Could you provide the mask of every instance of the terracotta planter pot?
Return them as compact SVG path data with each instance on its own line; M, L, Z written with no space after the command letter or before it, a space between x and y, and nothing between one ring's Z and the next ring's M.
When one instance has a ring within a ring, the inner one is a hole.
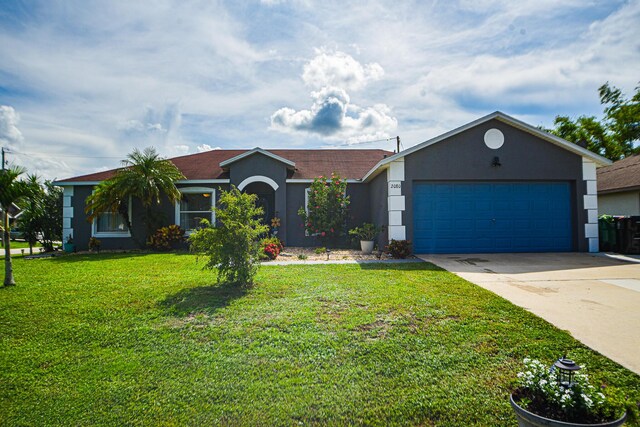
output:
M576 427L613 427L622 426L626 418L626 412L622 417L617 420L603 423L593 424L589 424L565 422L546 418L532 413L521 407L515 402L512 394L510 400L511 405L515 412L519 427L567 427L571 426Z
M374 241L361 241L363 240L360 241L361 247L361 251L365 254L371 254L373 250L374 246Z

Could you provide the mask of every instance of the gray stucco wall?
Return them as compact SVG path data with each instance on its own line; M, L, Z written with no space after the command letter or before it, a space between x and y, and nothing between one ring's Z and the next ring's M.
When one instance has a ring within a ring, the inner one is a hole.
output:
M88 242L92 234L92 224L87 220L87 216L84 211L86 200L93 190L94 186L75 186L71 202L74 213L74 217L71 221L71 225L74 230L74 242L78 251L88 250ZM142 220L144 209L139 201L134 200L131 209L131 221L134 234L139 241L143 243L147 241L146 231L146 227ZM137 249L139 247L131 237L98 237L101 242L101 249ZM161 226L167 226L176 223L175 212L175 204L169 202L167 198L163 197L157 210L162 216ZM229 185L211 184L178 184L178 188L200 187L215 188L216 202L220 194L220 188L224 189L228 189Z
M405 210L403 216L403 223L406 227L407 239L413 240L413 209L412 190L414 182L425 181L561 181L569 182L572 190L573 230L574 250L587 251L588 247L584 226L586 219L583 197L586 192L586 185L582 179L582 157L497 120L491 120L447 139L405 156L405 180L403 184L402 192L405 197ZM484 133L491 128L496 128L503 132L505 141L501 148L494 150L487 147L484 142ZM492 167L492 159L499 156L501 167Z
M388 233L387 229L389 217L388 212L388 189L386 171L385 170L368 183L368 187L370 204L371 220L375 225L384 227L384 231L379 235L376 243L381 248L388 244Z
M613 193L603 194L598 194L598 211L599 215L605 214L609 215L632 216L636 216L640 215L640 191L636 190L636 191Z
M286 182L287 172L287 168L285 164L262 154L257 153L230 164L230 182L237 187L247 178L254 176L265 176L275 181L278 187L275 193L275 210L278 211L281 218L284 212L287 212L287 186ZM279 232L281 236L286 236L288 226L287 221L281 221L281 226Z
M87 250L89 240L92 235L92 223L87 220L87 216L84 211L86 203L86 199L92 192L94 186L76 186L71 201L74 213L71 223L74 233L74 242L76 246L76 250ZM146 231L145 226L139 218L143 212L143 208L138 200L134 200L131 209L131 218L133 233L142 243L146 240ZM101 242L101 248L106 250L117 249L134 249L139 247L131 237L98 237ZM161 211L166 214L167 210L165 206L161 206ZM174 215L173 210L171 212L171 219Z
M305 192L306 188L310 187L311 183L290 184L287 184L287 198L288 204L286 212L286 221L289 227L284 239L287 246L311 247L320 245L320 242L315 237L309 236L305 236L303 224L301 219L297 212L300 207L304 206L305 200ZM347 194L350 198L350 203L348 227L352 228L360 225L364 222L371 222L370 206L368 185L361 183L349 183L347 186Z

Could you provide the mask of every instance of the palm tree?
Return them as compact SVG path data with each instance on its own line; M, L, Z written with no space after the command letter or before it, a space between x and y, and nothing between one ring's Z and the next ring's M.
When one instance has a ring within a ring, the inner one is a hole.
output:
M99 184L92 195L87 198L85 210L89 221L94 220L98 214L106 212L120 213L123 217L133 239L140 244L134 235L129 216L128 204L130 199L139 199L145 209L143 220L146 225L147 237L154 233L157 225L154 207L160 204L162 195L166 195L169 201L174 203L180 199L181 194L175 184L179 180L185 178L178 168L169 160L162 158L152 146L141 151L135 148L122 163L122 168L117 170L113 177Z
M24 233L25 239L29 244L29 254L33 255L33 246L37 241L42 232L42 224L43 220L48 214L43 206L44 202L45 193L40 182L40 178L34 174L29 174L25 181L27 188L27 192L24 198L23 210L18 221L20 227Z
M0 172L0 205L3 215L3 237L5 244L5 269L4 286L11 286L15 285L13 273L10 249L10 241L9 210L12 205L27 195L28 191L28 184L17 178L26 171L23 167L14 166L8 169L2 169Z

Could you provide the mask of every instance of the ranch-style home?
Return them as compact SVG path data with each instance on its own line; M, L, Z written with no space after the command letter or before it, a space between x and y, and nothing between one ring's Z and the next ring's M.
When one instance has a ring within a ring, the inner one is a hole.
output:
M234 185L242 191L257 194L265 212L265 221L278 216L282 221L278 235L289 246L317 246L314 236L306 236L297 210L305 204L306 192L315 177L335 173L348 180L347 192L350 197L351 227L368 221L385 226L378 243L384 244L391 239L413 241L414 253L461 253L598 251L597 199L596 168L612 163L603 157L500 112L496 112L398 153L381 150L299 150L279 149L215 150L171 159L187 178L177 184L183 195L179 203L172 205L165 200L158 208L164 215L166 224L178 224L189 232L195 228L202 217L213 218L211 210L220 192ZM131 248L135 246L119 214L106 213L89 223L84 212L86 198L97 184L113 175L113 170L60 180L56 183L64 188L64 236L72 235L78 249L86 249L91 236L101 239L103 248ZM144 234L144 227L140 220L143 208L134 202L131 207L132 226L139 237Z

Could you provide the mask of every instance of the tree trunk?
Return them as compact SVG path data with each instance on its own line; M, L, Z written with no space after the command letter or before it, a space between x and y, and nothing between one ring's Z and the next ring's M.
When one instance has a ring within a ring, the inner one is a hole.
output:
M4 233L3 231L5 246L5 271L4 286L15 286L15 281L13 275L12 263L11 259L10 246L10 238L9 219L7 209L3 209L3 223Z

